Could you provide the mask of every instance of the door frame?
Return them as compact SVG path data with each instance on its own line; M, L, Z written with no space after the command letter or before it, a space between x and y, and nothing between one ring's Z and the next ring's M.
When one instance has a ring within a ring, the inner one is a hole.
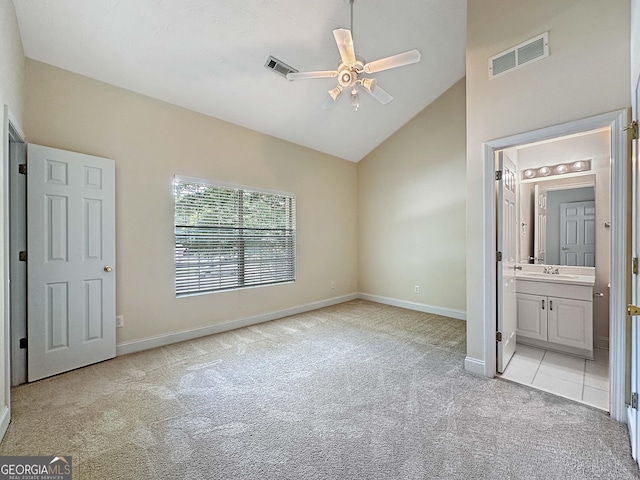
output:
M483 236L485 240L482 267L482 274L487 290L483 300L484 361L484 375L491 378L496 376L495 345L497 304L496 300L497 284L495 262L496 228L495 169L495 151L516 146L609 127L611 146L611 263L610 279L611 283L609 311L610 315L609 344L610 368L610 416L616 420L626 422L625 392L626 388L625 364L626 337L625 330L628 287L627 281L628 239L630 225L627 217L629 210L628 198L629 164L628 135L623 129L628 123L629 109L625 109L497 139L483 144L484 181L483 186Z
M0 440L4 436L9 424L11 416L10 387L11 372L10 361L10 258L9 245L10 241L9 222L10 203L9 187L10 183L9 166L9 146L10 140L15 142L24 143L25 136L19 123L10 110L9 106L5 104L3 113L2 166L2 185L3 189L2 198L2 222L0 226L3 244L2 256L4 263L2 274L4 281L4 287L1 293L4 301L4 306L2 314L4 318L0 326L4 333L3 343L4 371L4 377L0 388L4 390L5 405L0 405Z

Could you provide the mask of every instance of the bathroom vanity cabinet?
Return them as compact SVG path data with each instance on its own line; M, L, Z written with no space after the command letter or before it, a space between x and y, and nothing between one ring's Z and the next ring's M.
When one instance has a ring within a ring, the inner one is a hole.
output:
M518 279L516 283L517 309L517 342L551 350L564 352L589 358L593 358L593 310L592 306L593 292L593 285L577 285L553 282L531 281Z

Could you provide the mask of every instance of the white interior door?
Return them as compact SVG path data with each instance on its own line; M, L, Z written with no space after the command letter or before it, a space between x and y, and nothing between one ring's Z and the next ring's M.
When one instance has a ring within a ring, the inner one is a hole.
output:
M560 206L560 218L561 222L560 229L560 265L595 267L595 201L586 201L581 202L562 203Z
M503 340L497 342L497 372L503 373L515 352L516 344L517 316L517 306L515 272L517 257L516 244L517 240L518 224L516 199L517 183L516 167L514 163L501 151L498 155L498 170L502 172L502 178L498 181L497 192L498 197L497 228L497 249L502 255L502 261L497 262L497 303L498 307L497 316L497 328Z
M637 138L633 142L632 162L633 166L632 185L632 192L633 196L632 207L632 257L637 258L640 254L640 175L639 142ZM631 359L630 363L631 375L631 392L640 392L640 349L640 316L631 316ZM637 409L632 406L627 407L629 433L633 458L638 462L638 448L640 444L640 417ZM640 115L640 76L633 91L632 108L632 119L638 123ZM632 281L632 305L640 306L640 282L637 275L631 275Z
M28 380L32 381L114 357L115 348L115 168L112 160L30 144L28 148L27 167L28 343L27 354Z
M547 224L547 192L546 188L536 183L534 190L535 194L535 202L534 207L535 213L535 226L534 249L534 263L546 263L546 246Z

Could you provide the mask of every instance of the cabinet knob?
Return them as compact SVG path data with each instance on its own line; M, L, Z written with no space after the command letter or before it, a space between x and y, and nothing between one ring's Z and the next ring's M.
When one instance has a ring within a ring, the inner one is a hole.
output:
M112 271L113 269L113 267L109 265L108 265L104 267L104 271L107 272L107 273Z

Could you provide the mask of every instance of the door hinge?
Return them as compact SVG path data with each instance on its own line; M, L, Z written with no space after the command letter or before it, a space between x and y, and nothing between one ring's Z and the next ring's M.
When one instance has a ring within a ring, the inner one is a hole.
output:
M630 304L628 304L627 307L627 314L630 316L640 316L640 307Z
M19 348L22 349L26 349L28 344L27 338L21 338L19 342Z
M27 173L27 165L25 164L19 164L18 168L18 172L21 174L26 175Z
M496 332L496 342L502 342L502 332Z
M623 131L630 131L630 135L632 139L637 140L639 136L638 126L638 122L634 120L627 126L623 128Z
M25 251L19 251L19 261L24 262L28 261L27 260L27 252Z
M502 252L498 251L497 253L496 251L496 261L502 261Z
M502 180L503 176L503 172L500 170L495 172L495 180L498 181Z
M633 392L631 396L631 407L634 409L638 410L638 394L637 392Z
M637 275L638 273L638 257L634 257L633 259L632 257L632 273Z

